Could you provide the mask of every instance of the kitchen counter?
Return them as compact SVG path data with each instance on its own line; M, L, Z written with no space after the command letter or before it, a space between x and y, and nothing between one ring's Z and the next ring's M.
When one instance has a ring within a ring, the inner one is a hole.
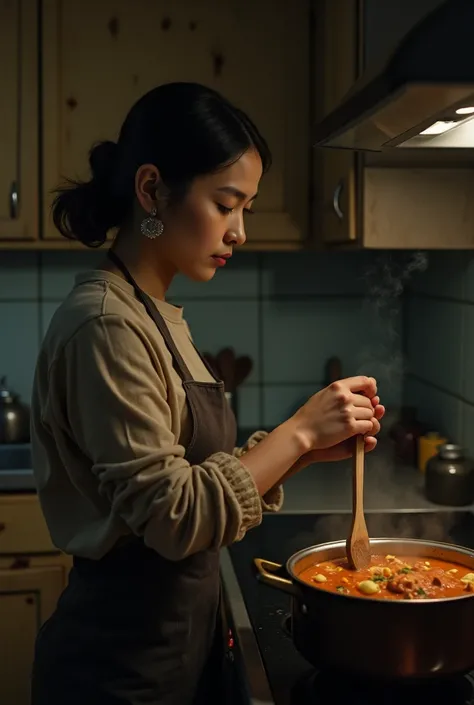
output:
M426 499L424 493L424 475L418 470L394 459L392 448L389 443L380 443L377 448L366 456L364 492L364 506L369 511L382 510L393 511L408 510L429 511L454 508L437 506ZM289 512L351 511L352 505L352 475L351 460L339 462L321 463L310 466L296 475L285 483L285 501L282 511Z
M365 506L368 511L382 510L393 511L415 510L428 511L453 508L434 505L425 498L423 488L424 475L415 468L399 462L394 458L391 444L385 441L379 443L376 449L366 456L365 489ZM351 510L352 497L351 460L341 462L321 463L310 466L296 475L285 483L285 501L282 511L287 513L300 512L319 512L323 511L344 512ZM34 492L36 488L31 468L30 445L21 446L0 446L0 492ZM239 440L250 435L242 431Z

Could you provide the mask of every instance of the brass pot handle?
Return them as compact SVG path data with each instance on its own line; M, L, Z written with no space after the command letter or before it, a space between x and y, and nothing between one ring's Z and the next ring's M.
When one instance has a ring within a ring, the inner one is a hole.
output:
M278 574L284 569L282 565L260 558L255 558L254 563L258 580L274 588L287 593L293 596L297 595L296 587L290 579L285 578Z

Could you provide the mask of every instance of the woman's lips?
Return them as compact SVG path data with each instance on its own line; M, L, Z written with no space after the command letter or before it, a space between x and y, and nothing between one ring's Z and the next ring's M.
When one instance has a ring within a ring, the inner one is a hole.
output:
M217 266L222 267L226 264L228 257L225 257L213 255L212 258L216 264Z

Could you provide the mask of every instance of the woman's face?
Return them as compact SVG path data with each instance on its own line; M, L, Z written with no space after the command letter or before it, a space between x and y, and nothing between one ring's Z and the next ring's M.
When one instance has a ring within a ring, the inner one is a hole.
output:
M216 173L196 178L182 201L164 207L159 215L164 225L163 234L153 242L153 251L160 260L162 265L166 262L170 270L174 268L174 273L181 273L195 281L207 281L212 279L217 269L224 266L234 249L245 242L245 219L251 211L253 201L256 197L262 173L262 162L257 152L253 148L245 153L234 163Z

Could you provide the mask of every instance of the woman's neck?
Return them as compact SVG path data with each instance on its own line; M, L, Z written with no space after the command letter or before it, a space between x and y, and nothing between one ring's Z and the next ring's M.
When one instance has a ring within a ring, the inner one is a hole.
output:
M120 238L113 243L113 250L126 267L141 289L154 298L161 300L165 300L166 293L176 273L175 271L171 272L171 268L166 266L159 258L150 246L153 242L130 243L131 238ZM106 258L103 262L101 268L111 272L125 279L123 274L110 258Z

